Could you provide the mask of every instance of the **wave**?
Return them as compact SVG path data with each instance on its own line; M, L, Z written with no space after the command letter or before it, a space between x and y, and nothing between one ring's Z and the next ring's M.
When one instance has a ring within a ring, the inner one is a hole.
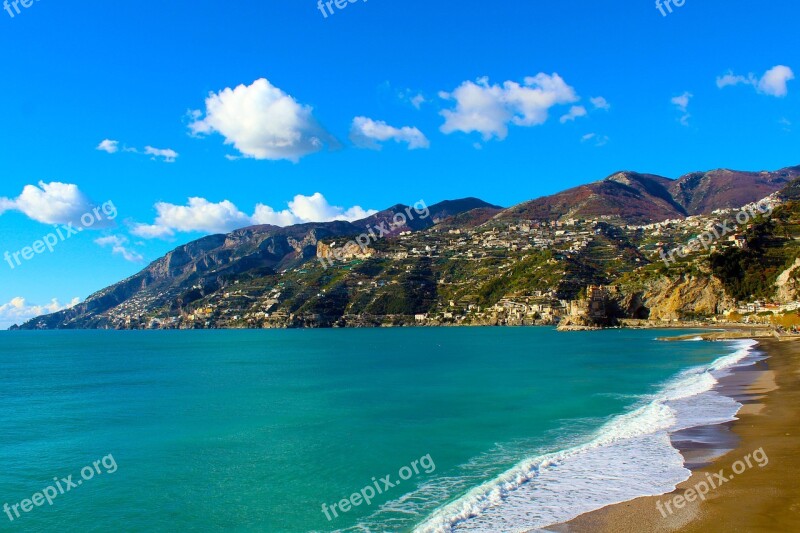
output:
M557 452L539 455L526 459L490 481L478 485L456 500L436 510L414 529L414 533L447 533L459 531L528 531L567 521L583 513L643 496L652 496L672 492L678 484L690 477L691 472L685 468L682 454L671 445L670 433L697 426L723 423L734 420L741 404L716 392L714 388L719 379L735 367L753 363L755 340L734 341L734 351L708 365L685 370L663 385L657 393L646 397L631 411L610 420L592 435L588 441ZM407 495L405 499L444 496L450 483L445 478Z

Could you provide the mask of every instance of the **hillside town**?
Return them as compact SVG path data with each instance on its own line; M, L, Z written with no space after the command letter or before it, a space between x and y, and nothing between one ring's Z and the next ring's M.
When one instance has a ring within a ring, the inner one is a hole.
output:
M214 235L177 248L137 274L96 293L73 308L31 320L22 328L81 328L156 329L534 325L557 326L563 330L617 327L736 323L779 323L790 327L796 321L800 288L800 263L797 243L800 238L800 166L769 172L712 171L688 174L677 180L625 171L580 187L504 209L475 198L444 201L430 206L421 200L412 207L399 204L358 221L246 227L224 235Z
M342 239L317 243L317 257L328 260L327 266L311 260L275 274L272 285L234 280L189 306L152 313L161 300L175 298L166 291L128 300L109 313L109 327L132 329L339 327L488 325L552 325L567 330L626 325L621 308L624 290L616 284L598 284L569 270L571 261L594 261L607 271L630 272L650 264L657 264L662 250L686 242L726 218L735 217L739 209L717 210L712 215L670 220L651 224L626 224L607 216L590 219L575 218L553 221L526 220L506 224L490 220L476 227L446 228L433 227L421 232L404 231L372 248L347 245ZM474 294L475 280L443 272L426 281L435 284L430 293L437 295L422 313L360 313L349 304L331 316L325 307L337 308L341 293L321 285L313 295L307 291L325 273L338 278L346 285L350 300L372 300L409 282L402 277L413 274L420 264L466 264L477 270L490 268L492 275L510 274L533 257L538 261L532 271L541 273L535 283L489 302ZM703 319L712 322L765 323L773 316L798 311L800 302L756 299L749 301L729 301ZM747 249L744 233L753 223L749 222L710 246L711 254L731 248ZM783 203L776 194L758 203L772 211ZM391 266L376 276L362 270L372 262ZM317 303L313 309L297 301L298 294ZM680 322L680 317L659 320L665 324ZM201 294L204 288L198 284L190 289ZM755 204L741 208L753 210Z

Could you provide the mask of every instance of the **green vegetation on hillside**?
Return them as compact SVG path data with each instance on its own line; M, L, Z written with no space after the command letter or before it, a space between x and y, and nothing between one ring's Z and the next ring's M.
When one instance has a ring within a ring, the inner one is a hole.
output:
M781 273L792 265L800 253L800 245L797 240L800 236L800 202L791 202L777 209L770 218L758 221L746 231L747 249L731 248L712 255L710 261L713 273L722 280L727 292L737 300L747 300L751 298L769 298L774 294L776 279Z

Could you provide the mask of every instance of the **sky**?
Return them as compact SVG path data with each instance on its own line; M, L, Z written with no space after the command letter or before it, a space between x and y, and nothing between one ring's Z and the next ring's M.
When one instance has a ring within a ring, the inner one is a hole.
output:
M471 196L505 207L603 178L622 169L675 177L692 171L713 169L772 170L800 164L800 40L796 26L800 5L786 0L766 2L688 0L680 7L650 0L615 2L516 0L503 2L412 0L291 1L119 0L112 2L7 1L0 11L0 42L3 82L0 89L0 295L0 329L83 300L96 291L132 275L177 246L204 236L254 224L356 219L398 203L428 203Z

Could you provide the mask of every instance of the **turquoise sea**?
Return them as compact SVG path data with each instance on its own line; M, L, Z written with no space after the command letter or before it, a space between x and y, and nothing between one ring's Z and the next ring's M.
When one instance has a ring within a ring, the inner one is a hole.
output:
M563 520L614 501L667 491L688 475L677 452L669 445L668 430L731 419L739 405L711 390L716 376L748 354L748 343L657 342L660 332L624 330L565 334L546 328L402 329L226 331L85 331L0 333L0 502L10 509L0 515L0 531L261 531L265 532L348 531L521 531ZM40 497L15 511L13 506L52 486L52 506ZM71 475L74 486L62 494L56 486Z

